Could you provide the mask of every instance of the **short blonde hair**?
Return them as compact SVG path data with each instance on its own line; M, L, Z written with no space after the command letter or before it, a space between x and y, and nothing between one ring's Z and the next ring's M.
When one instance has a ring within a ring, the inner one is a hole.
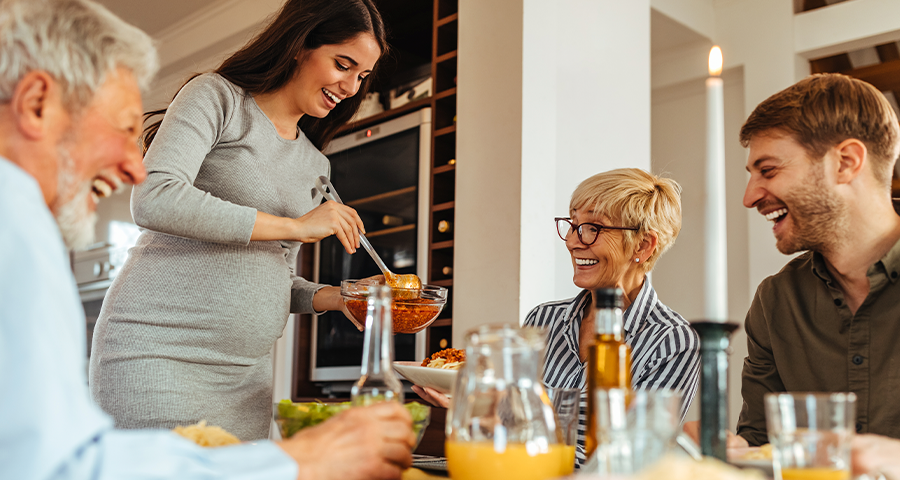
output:
M570 215L574 215L576 210L586 211L609 218L615 226L638 227L637 231L623 230L623 248L625 252L635 251L646 233L651 232L657 233L658 241L657 248L641 266L645 272L650 272L658 259L674 242L680 231L682 222L681 205L681 186L674 180L653 175L643 170L634 168L622 168L598 174L583 181L574 191L570 203Z

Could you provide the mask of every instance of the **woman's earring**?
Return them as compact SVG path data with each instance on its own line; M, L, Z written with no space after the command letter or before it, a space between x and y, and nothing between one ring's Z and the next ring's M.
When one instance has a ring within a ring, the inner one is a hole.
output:
M634 259L636 263L639 263L640 262L640 258L638 257L637 257Z

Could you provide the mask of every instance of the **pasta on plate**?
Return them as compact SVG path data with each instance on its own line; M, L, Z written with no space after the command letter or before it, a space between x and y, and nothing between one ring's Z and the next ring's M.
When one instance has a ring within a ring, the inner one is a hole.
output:
M461 350L452 348L448 348L435 353L429 358L425 359L422 364L423 367L434 368L457 370L461 368L465 361L465 350Z

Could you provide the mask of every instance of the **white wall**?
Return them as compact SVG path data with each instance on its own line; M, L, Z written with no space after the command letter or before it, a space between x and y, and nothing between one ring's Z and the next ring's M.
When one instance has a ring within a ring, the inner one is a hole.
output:
M650 82L649 34L650 20L649 0L622 2L614 0L562 0L554 3L537 0L507 0L499 1L460 0L459 23L457 170L454 305L454 344L461 345L465 331L485 323L518 322L538 303L574 295L578 291L571 282L572 270L567 253L555 233L552 216L567 214L569 196L580 181L595 173L624 166L649 168Z

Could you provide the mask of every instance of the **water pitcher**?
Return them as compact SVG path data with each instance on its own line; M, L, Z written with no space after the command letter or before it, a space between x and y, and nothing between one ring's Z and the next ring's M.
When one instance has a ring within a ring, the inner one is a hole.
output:
M451 477L455 480L494 479L543 480L571 473L574 465L574 446L567 446L564 439L557 431L553 409L539 379L546 336L541 330L506 325L482 327L468 333L466 340L467 361L459 373L453 390L446 428L447 440L445 450Z

